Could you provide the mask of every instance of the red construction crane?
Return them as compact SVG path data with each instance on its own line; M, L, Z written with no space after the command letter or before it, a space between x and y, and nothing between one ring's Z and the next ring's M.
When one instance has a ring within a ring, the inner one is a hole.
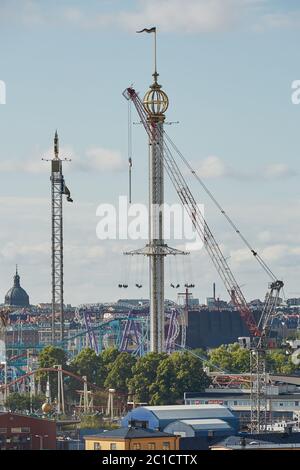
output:
M219 274L233 303L247 326L251 336L259 337L261 334L253 315L247 304L246 300L220 248L202 214L173 156L167 143L164 140L163 147L158 149L164 164L167 173L182 203L189 215L196 231L204 242L204 245ZM134 104L144 127L153 145L158 145L158 136L159 130L155 123L149 122L147 113L141 100L136 92L133 88L127 88L123 94L126 99L131 100Z

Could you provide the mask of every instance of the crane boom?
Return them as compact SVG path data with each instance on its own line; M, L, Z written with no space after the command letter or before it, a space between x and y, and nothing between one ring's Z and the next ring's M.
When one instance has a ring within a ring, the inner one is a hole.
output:
M252 313L248 306L245 298L218 244L204 218L188 185L177 164L167 143L165 141L160 147L159 129L156 123L149 121L147 113L141 100L136 92L133 88L128 88L124 91L123 95L127 100L131 100L134 104L143 125L150 139L151 145L157 145L159 156L162 160L167 173L178 195L189 216L196 231L203 241L206 249L223 282L232 301L247 326L251 336L260 337L261 333L256 323Z

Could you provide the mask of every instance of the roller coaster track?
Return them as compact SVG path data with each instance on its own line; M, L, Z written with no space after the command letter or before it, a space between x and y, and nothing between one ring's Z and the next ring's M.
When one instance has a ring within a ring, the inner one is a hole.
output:
M33 371L27 373L15 380L5 385L1 385L0 388L0 392L4 391L4 390L8 389L14 385L25 380L27 378L38 373L45 372L54 372L58 373L58 369L53 367L49 367L47 368L40 368ZM86 382L83 378L69 371L63 370L61 370L62 374L65 375L69 376L73 378L82 383ZM96 390L101 390L101 388L90 382L86 381L87 385L92 388Z

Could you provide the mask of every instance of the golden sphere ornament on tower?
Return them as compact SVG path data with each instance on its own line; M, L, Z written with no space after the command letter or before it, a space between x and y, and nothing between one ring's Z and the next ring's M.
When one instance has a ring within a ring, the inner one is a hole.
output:
M52 411L52 407L50 403L47 402L42 405L42 409L43 413L47 414L51 412Z
M154 73L154 83L150 87L150 88L145 95L143 101L144 106L147 112L150 116L162 117L167 110L169 105L169 100L167 95L161 88L161 84L160 86L157 82L158 73Z

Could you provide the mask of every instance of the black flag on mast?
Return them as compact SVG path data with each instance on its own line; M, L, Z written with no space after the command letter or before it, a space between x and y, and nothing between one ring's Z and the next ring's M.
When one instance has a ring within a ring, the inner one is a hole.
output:
M153 27L149 29L145 28L140 31L137 31L137 33L147 32L148 33L154 33L152 32L156 33L156 27Z

